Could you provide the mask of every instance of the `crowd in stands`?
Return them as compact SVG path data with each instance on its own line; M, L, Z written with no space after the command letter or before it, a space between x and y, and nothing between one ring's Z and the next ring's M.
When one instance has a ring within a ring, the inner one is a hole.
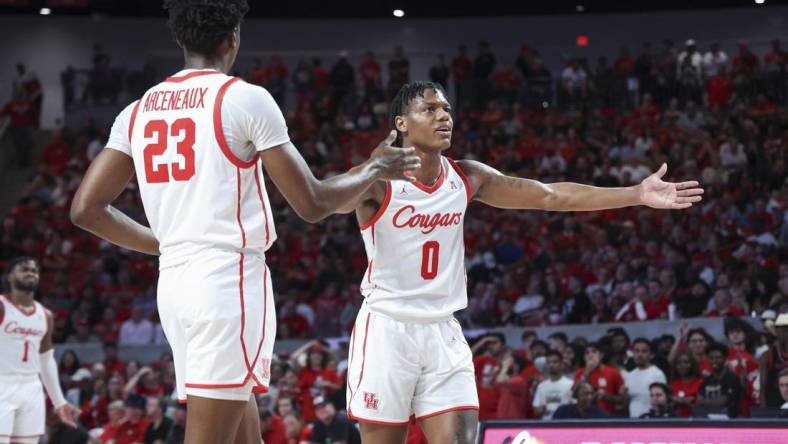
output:
M427 76L446 87L455 101L453 144L447 156L480 160L509 174L550 182L573 181L604 186L635 185L666 161L669 180L699 180L706 193L702 203L686 211L657 211L640 207L590 213L508 212L473 203L465 221L469 307L456 315L465 328L522 327L700 317L726 317L726 338L712 338L703 330L684 330L658 338L630 338L615 329L597 343L556 335L546 338L524 333L523 343L508 348L499 336L488 336L473 345L482 418L525 418L623 416L690 416L695 408L724 409L731 416L748 416L756 405L781 406L777 381L788 360L788 326L774 326L788 309L788 223L786 70L788 55L776 40L767 54L755 55L743 41L730 57L716 44L703 53L692 39L680 51L667 40L658 51L645 44L637 57L624 47L611 65L603 56L593 70L585 59L566 58L560 72L547 68L537 50L525 44L517 59L500 66L489 42L480 42L474 56L463 45L449 63L441 54ZM82 408L81 423L103 442L146 430L176 439L183 433L184 407L170 405L170 415L161 416L174 383L171 356L146 366L118 361L114 345L166 344L156 315L156 260L113 247L69 224L69 204L89 161L103 148L108 132L89 121L81 128L59 128L44 148L41 161L18 202L0 225L0 260L28 254L41 260L40 301L55 313L55 341L61 349L82 342L104 343L106 362L82 363L71 353L62 359L61 374L71 400ZM355 67L345 53L328 69L318 59L287 66L276 56L241 73L247 81L265 86L284 108L291 138L317 176L324 177L363 161L388 130L386 99L413 76L404 48L397 48L385 68L371 52ZM358 289L367 262L354 215L334 216L317 225L306 225L296 216L273 186L269 186L279 239L267 253L278 306L278 339L347 336L362 299ZM349 443L354 429L343 422L345 349L332 350L317 342L272 364L271 392L261 399L261 418L270 442L299 442L342 430ZM145 219L134 182L116 201L116 207L139 221ZM756 331L737 318L747 316L764 321L768 329ZM4 107L0 115L13 117L13 107Z

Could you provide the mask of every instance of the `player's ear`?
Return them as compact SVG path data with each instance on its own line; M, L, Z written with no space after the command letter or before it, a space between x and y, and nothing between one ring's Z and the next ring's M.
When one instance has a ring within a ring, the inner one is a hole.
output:
M233 29L233 32L229 35L228 40L229 38L228 44L231 49L233 49L239 46L240 44L240 26L238 26Z
M396 116L394 120L395 128L401 133L406 133L407 131L407 124L405 118L402 116Z

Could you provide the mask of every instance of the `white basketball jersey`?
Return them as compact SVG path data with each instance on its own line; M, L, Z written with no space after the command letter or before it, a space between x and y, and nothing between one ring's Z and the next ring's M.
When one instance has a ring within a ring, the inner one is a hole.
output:
M0 302L4 308L4 315L0 323L0 364L0 375L38 374L40 370L39 357L40 344L47 330L47 325L45 309L40 303L34 301L34 307L30 312L26 312L11 302L7 296L1 295Z
M449 318L457 311L467 307L467 297L464 255L463 220L470 197L470 189L466 178L457 165L449 159L441 157L441 173L435 184L429 188L422 184L399 180L387 182L386 196L378 211L369 222L360 226L369 262L368 268L363 278L361 289L370 310L401 320L432 321Z
M146 216L154 234L160 243L160 267L183 263L192 255L207 247L262 254L274 242L276 235L258 153L246 161L235 156L228 146L222 127L222 100L226 91L237 79L216 71L195 71L186 75L170 78L147 91L134 107L128 127L130 146Z

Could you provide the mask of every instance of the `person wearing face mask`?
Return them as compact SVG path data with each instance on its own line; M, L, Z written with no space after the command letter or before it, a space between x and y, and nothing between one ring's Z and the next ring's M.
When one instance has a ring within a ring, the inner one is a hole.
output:
M532 405L534 412L535 418L551 419L556 410L560 405L570 403L572 398L572 391L573 381L564 375L564 366L561 353L551 349L547 354L547 374L548 378L542 381L537 387L533 399Z

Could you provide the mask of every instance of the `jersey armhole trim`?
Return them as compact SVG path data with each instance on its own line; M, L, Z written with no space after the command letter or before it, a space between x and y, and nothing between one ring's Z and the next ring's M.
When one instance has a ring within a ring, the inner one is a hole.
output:
M369 221L363 224L359 224L359 227L362 231L370 227L376 223L380 219L387 209L390 203L392 192L392 186L390 181L386 181L386 190L384 199L380 206L378 210Z
M461 178L464 184L466 192L467 201L469 205L472 199L470 183L467 177L459 165L451 158L447 158L447 159L452 167L457 173Z
M0 306L2 306L3 310L1 314L0 312L0 324L1 326L3 322L5 317L6 312L8 309L2 299L4 298L0 297Z
M129 146L130 151L131 149L131 145L133 130L140 103L141 103L141 99L138 99L134 107L130 118L128 132Z
M234 165L239 168L247 169L255 165L259 157L259 153L255 152L253 156L249 161L245 161L239 158L230 150L223 132L222 126L221 107L224 96L228 88L240 78L233 77L221 86L214 103L213 117L214 131L216 140L224 156Z

